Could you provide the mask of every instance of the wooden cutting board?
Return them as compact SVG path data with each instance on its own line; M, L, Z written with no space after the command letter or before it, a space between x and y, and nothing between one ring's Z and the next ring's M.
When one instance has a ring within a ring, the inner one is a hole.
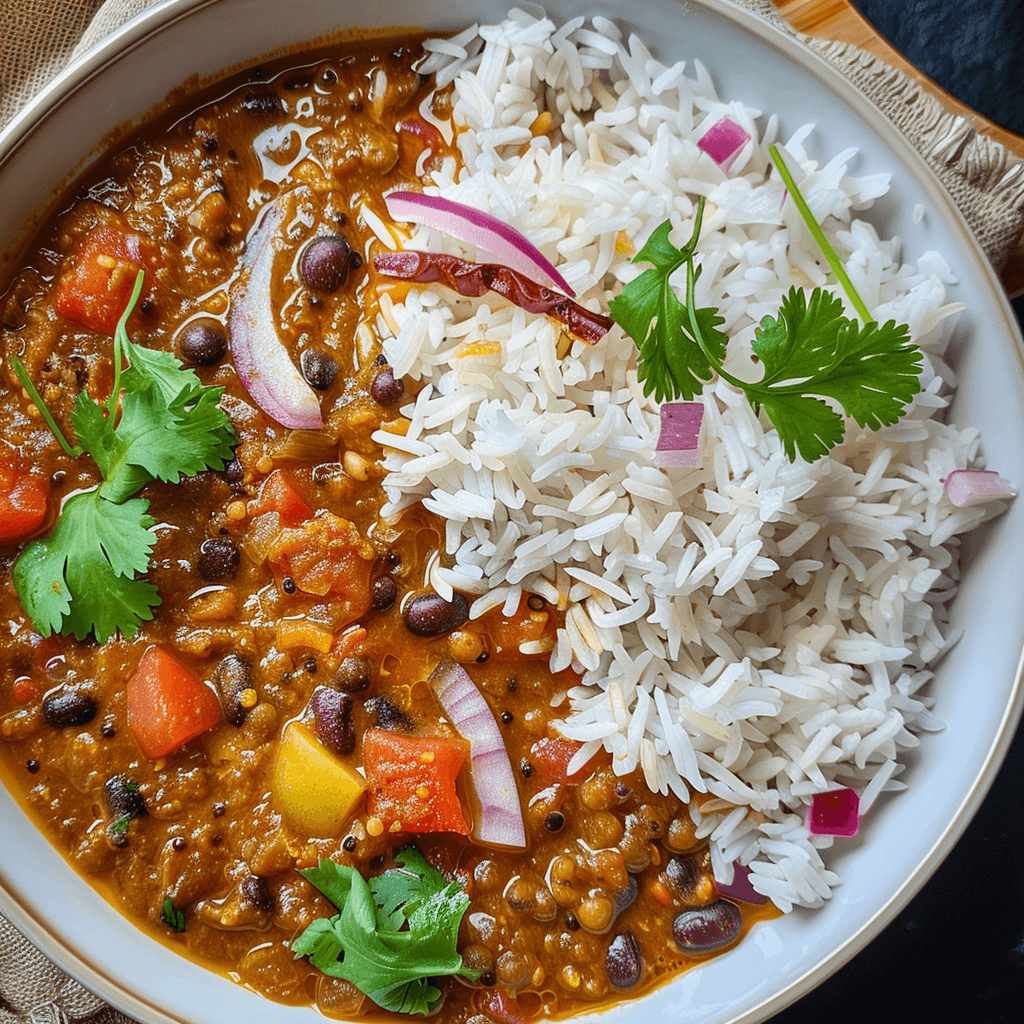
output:
M773 0L782 17L800 32L820 38L850 43L870 52L919 81L950 110L967 117L979 133L990 136L1024 160L1024 138L1008 131L993 123L959 101L909 62L881 36L848 0ZM1024 238L1004 268L1002 279L1010 298L1024 295Z

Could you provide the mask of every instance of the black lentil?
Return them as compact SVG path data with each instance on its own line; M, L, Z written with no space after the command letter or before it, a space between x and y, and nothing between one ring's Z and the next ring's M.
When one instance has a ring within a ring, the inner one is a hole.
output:
M565 821L564 815L558 811L552 811L547 816L544 823L547 830L551 832L558 832L564 827Z

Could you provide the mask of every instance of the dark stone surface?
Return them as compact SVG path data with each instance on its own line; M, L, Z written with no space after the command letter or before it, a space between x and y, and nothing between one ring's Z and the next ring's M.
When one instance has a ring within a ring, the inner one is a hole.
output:
M890 43L918 68L963 102L999 125L1019 135L1024 135L1024 6L1020 0L850 0Z
M947 860L892 924L861 953L816 990L772 1019L774 1024L854 1024L956 1020L964 1024L1011 1024L1024 1018L1024 728L1019 730L1001 771L980 810ZM901 53L958 99L1010 131L1024 135L1024 3L1019 0L854 0L856 6ZM1018 321L1024 324L1024 297L1013 302Z

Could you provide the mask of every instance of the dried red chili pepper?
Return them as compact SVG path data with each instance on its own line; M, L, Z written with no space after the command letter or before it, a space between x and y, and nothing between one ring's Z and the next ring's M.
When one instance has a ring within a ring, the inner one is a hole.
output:
M442 283L464 296L479 297L490 289L530 313L547 314L564 323L573 334L589 344L595 344L614 325L611 318L586 309L568 297L535 282L504 265L472 262L449 254L407 250L378 255L374 259L375 269L383 275L421 283Z

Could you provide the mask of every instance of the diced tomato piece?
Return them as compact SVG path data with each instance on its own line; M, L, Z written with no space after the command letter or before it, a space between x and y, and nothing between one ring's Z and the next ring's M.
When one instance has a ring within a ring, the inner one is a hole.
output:
M394 823L398 823L402 831L415 833L454 832L467 835L469 830L456 789L456 779L469 754L468 744L460 738L436 736L408 736L376 728L366 730L363 740L364 765L370 786L367 807L368 814L379 819L386 830Z
M152 761L168 756L188 741L208 731L222 720L223 714L219 700L212 690L170 654L158 646L150 646L144 653L136 671L129 679L126 692L127 723L143 754Z
M17 542L27 538L42 525L47 516L50 485L48 480L28 469L14 450L5 444L0 446L0 543Z
M353 524L323 509L318 514L300 526L282 529L271 543L267 553L267 560L279 580L289 576L301 592L321 596L331 595L334 608L339 614L338 628L360 617L370 609L371 589L370 575L376 553Z
M155 246L140 234L106 225L96 228L87 236L62 273L55 298L55 309L61 315L93 331L105 334L113 333L128 304L140 270L147 271L147 278L157 265L157 252ZM148 280L143 295L151 293Z
M30 677L24 676L15 680L12 686L12 694L15 700L20 703L24 703L32 699L38 695L38 689L32 681Z
M312 516L313 511L300 494L290 473L277 468L264 481L256 498L248 504L249 515L253 517L273 511L278 513L284 526L297 526Z
M548 736L537 740L531 747L529 758L530 764L548 782L559 784L577 784L585 779L589 773L589 768L585 765L569 775L568 766L573 757L582 746L580 742L559 736Z
M405 119L398 124L400 165L405 169L415 173L421 154L428 153L423 170L428 171L439 169L441 163L445 146L443 138L437 127L420 117Z
M501 988L494 988L489 992L484 1000L482 1007L484 1014L496 1024L525 1024L531 1015L524 1013L513 993Z

